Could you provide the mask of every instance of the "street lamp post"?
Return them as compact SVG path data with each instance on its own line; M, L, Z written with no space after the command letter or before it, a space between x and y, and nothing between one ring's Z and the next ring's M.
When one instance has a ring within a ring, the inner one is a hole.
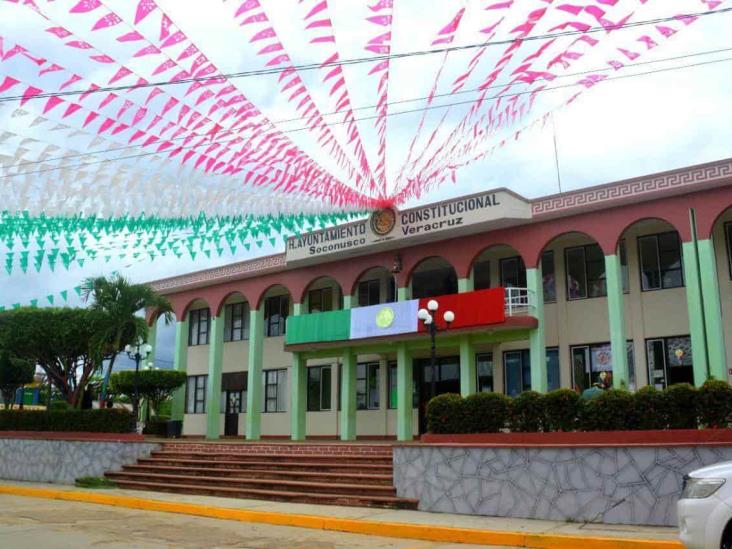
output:
M435 319L439 305L436 300L432 299L427 303L427 309L420 309L418 312L418 317L425 325L429 332L431 340L431 397L436 396L436 336L439 329ZM455 315L453 311L449 310L442 315L445 322L445 329L447 329L455 319Z
M142 341L142 339L140 339L133 345L129 344L125 346L125 351L130 359L135 360L134 390L133 407L133 414L136 424L139 422L139 394L138 379L140 362L145 359L152 351L152 345L149 344Z

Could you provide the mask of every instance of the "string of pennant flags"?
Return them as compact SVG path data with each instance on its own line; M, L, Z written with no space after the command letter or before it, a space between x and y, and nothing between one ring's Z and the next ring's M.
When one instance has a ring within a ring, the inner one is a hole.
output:
M6 305L0 305L0 312L18 309L24 306L36 307L43 306L56 306L68 303L69 297L74 294L79 297L81 296L81 286L76 286L70 289L65 289L58 292L48 294L43 298L34 298L27 301L21 301Z

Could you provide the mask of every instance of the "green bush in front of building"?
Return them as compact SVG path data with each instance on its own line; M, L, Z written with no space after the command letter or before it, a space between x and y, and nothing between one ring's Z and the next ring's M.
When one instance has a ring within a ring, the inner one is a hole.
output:
M575 391L565 388L560 388L547 393L543 398L545 418L544 416L545 431L574 431L577 427L577 422L578 410L580 403L580 397Z
M23 410L0 411L0 431L44 431L67 432L97 432L120 433L130 432L132 428L132 414L123 410L80 410L70 409L45 411Z
M537 432L543 430L545 415L544 395L535 391L525 391L510 401L509 422L509 427L512 432Z
M527 391L514 398L494 393L480 393L464 398L456 394L440 395L429 402L427 410L428 430L433 433L455 434L466 433L496 433L507 427L512 432L534 432L694 429L700 428L728 428L732 423L732 386L725 381L708 380L699 390L688 384L673 385L661 391L649 385L632 394L624 389L610 389L602 392L592 399L582 399L571 389L559 389L546 394Z
M467 428L466 432L489 433L495 433L505 428L509 416L510 400L507 396L497 393L482 392L470 395L464 399L465 417Z
M728 427L732 418L732 387L729 383L719 380L709 379L698 390L698 397L699 421L702 426L709 428L713 428Z

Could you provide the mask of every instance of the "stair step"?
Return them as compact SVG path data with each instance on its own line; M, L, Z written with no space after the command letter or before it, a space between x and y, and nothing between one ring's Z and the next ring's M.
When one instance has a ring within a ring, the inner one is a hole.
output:
M231 455L248 454L295 454L299 452L322 455L353 456L392 457L392 445L372 445L322 444L270 443L259 444L250 442L244 443L211 443L205 444L199 443L177 442L175 443L164 443L161 450L171 452L190 452L222 453Z
M366 463L375 464L392 464L392 456L337 455L325 454L275 453L239 453L235 454L219 452L173 451L162 451L158 450L151 453L152 457L187 458L191 459L204 458L210 460L228 460L234 458L239 461L298 461L302 460L325 462L351 463L356 464Z
M122 471L105 473L107 477L116 481L123 480L182 483L191 485L218 486L246 489L263 489L287 491L315 491L321 493L379 496L395 496L396 492L394 486L312 482L303 481L260 479L241 477L202 476L190 475L149 473Z
M372 496L353 494L328 494L316 492L307 492L268 490L249 488L236 488L220 486L206 486L191 484L165 482L149 482L115 479L115 483L120 488L215 496L262 499L280 501L284 501L351 506L365 506L389 508L416 509L418 504L418 500L391 496Z
M251 478L267 479L316 480L327 482L334 481L340 481L352 484L379 484L393 486L393 475L387 474L335 473L312 471L274 470L260 469L231 469L216 467L170 466L160 465L135 464L123 466L123 471L189 475L214 476L238 476L247 475Z
M275 462L266 460L250 461L241 461L238 456L234 459L227 455L228 459L211 460L207 459L167 458L142 458L137 461L141 464L174 465L180 465L248 469L289 470L293 471L302 470L316 470L322 472L349 472L360 471L378 474L391 474L393 470L392 464L384 465L366 463L362 464L338 463L315 461Z

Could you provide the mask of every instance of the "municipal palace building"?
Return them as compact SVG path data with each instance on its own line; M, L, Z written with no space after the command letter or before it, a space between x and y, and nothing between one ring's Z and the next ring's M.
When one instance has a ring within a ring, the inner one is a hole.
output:
M289 238L286 252L153 282L153 286L172 301L176 319L174 367L187 373L187 384L174 401L174 418L183 420L183 436L267 438L392 438L410 440L426 430L425 405L434 394L491 391L513 396L530 389L543 392L562 387L583 391L606 373L616 388L664 387L678 383L701 384L710 377L728 380L732 345L732 163L730 159L529 200L503 188L407 210L383 209L359 221ZM431 338L428 318L437 329L435 367L431 363ZM148 311L153 343L157 312Z

